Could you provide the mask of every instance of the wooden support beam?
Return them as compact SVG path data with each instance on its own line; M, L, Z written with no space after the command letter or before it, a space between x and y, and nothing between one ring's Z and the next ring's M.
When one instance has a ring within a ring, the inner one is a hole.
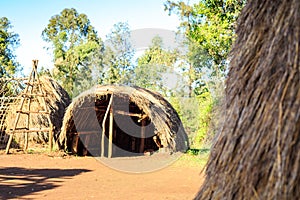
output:
M8 133L10 132L11 134L16 133L24 133L28 132L26 133L35 132L49 132L50 130L50 128L33 128L29 129L23 128L25 129L18 129L7 131Z
M47 97L47 95L43 94L31 94L21 93L20 96L29 97L37 97L35 96L40 97Z
M116 110L114 106L114 113L116 114L129 116L138 117L141 119L143 119L147 117L149 117L145 114L133 113L124 111L122 110ZM106 111L107 109L107 107L105 106L87 106L85 107L81 107L80 110L93 109L96 111Z
M84 131L78 132L78 135L84 135L95 134L99 134L99 131L91 130L93 131Z
M109 126L109 138L108 153L108 158L111 158L112 156L112 149L113 133L113 119L114 121L113 116L113 109L112 105L110 111Z
M142 119L146 118L147 116L148 115L136 113L132 113L120 110L115 110L114 113L122 115L133 116L134 117L138 117Z
M101 157L104 157L104 150L105 148L104 149L105 142L104 144L105 134L105 125L107 117L108 114L113 101L113 94L112 94L108 105L106 111L105 115L104 116L102 123L102 129L101 144Z
M30 114L50 114L50 112L46 111L28 111L16 110L17 113L25 114L29 115Z
M143 153L144 152L145 142L145 126L146 122L143 118L142 122L141 131L141 140L140 149L140 153Z
M29 79L25 77L23 78L19 78L13 77L11 78L1 77L1 80L4 81L14 81L12 80L18 81L22 81L27 80Z
M7 146L6 147L5 154L8 154L9 152L10 146L13 138L13 134L10 134Z
M100 106L102 107L98 106L88 106L79 108L81 110L89 110L94 109L96 111L106 111L107 109L107 107L105 106Z
M28 146L28 132L25 132L25 139L24 150L26 153ZM26 125L27 130L31 129L30 128L30 115L28 112L27 116ZM31 98L26 99L28 100L28 110L30 113L31 109ZM29 94L32 94L33 88L31 88L29 92ZM20 110L21 112L23 111L21 110Z

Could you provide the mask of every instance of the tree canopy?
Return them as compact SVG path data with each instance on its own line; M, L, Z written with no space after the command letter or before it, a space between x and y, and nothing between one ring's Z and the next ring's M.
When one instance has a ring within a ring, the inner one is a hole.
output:
M228 71L228 67L230 60L229 55L232 44L235 39L235 28L237 19L241 10L245 4L247 0L200 0L190 5L188 0L167 0L164 5L169 14L174 14L178 16L181 22L179 32L183 33L186 37L186 41L184 41L184 47L188 50L181 55L181 68L186 78L189 89L189 98L186 100L184 99L179 107L181 111L180 114L184 124L188 126L188 132L191 131L191 141L192 146L199 146L209 132L214 132L213 127L210 131L210 126L217 127L219 116L213 113L219 106L224 93L224 81ZM191 109L189 106L193 102L197 102L195 106ZM192 123L190 119L198 119Z
M152 42L149 47L137 60L137 66L135 69L135 84L141 87L143 87L157 91L161 92L165 92L166 88L164 86L164 74L169 72L173 72L175 62L177 61L177 50L165 50L163 47L163 41L161 37L155 36L152 40Z
M13 27L12 26L10 22L7 17L4 17L0 18L0 77L6 76L10 77L16 73L19 70L20 66L18 62L16 61L14 51L19 45L19 35L9 30Z
M218 77L226 72L228 54L235 37L235 29L236 21L241 10L245 4L247 0L202 0L197 3L190 5L183 0L175 2L175 1L168 0L165 4L165 10L169 10L169 14L174 13L180 17L181 21L181 29L191 41L197 42L202 49L205 50L210 57L214 68L214 72Z
M78 88L83 87L83 81L91 77L91 65L98 65L98 63L94 63L93 57L97 54L97 58L102 55L98 52L103 50L103 45L102 41L98 36L96 31L88 18L85 14L80 14L73 8L70 9L66 8L58 15L51 17L47 26L42 33L42 37L46 42L50 43L53 51L55 66L53 73L55 78L59 80L71 96L73 96L79 93ZM101 59L96 59L101 63ZM75 83L77 87L74 87Z
M134 67L132 61L135 51L131 43L131 31L129 26L127 22L117 22L113 27L110 32L106 37L107 39L105 43L104 60L103 65L104 63L104 68L106 72L106 76L104 76L103 82L111 84L113 83L124 84L130 84L130 75L132 72Z

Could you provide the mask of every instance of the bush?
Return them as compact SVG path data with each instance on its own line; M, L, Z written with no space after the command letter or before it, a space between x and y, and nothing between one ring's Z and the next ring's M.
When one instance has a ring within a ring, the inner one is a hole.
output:
M170 102L176 111L177 111L186 131L189 137L190 147L193 148L198 149L202 147L205 140L207 136L207 134L210 130L210 126L212 117L213 103L213 99L211 94L208 90L198 95L188 98L186 97L180 98L172 96L169 100Z

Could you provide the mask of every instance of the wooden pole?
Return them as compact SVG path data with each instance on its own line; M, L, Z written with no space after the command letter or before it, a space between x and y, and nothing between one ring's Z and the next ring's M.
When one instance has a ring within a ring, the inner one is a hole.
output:
M102 129L101 144L101 157L104 157L104 148L105 150L104 146L105 142L104 144L105 134L105 125L108 113L110 109L113 99L113 94L111 94L111 97L109 103L107 107L106 112L103 119L102 124Z
M30 112L29 114L30 110L31 98L29 98L28 101L28 112L27 116L26 125L27 130L31 129L30 128ZM23 149L25 153L27 151L28 145L28 132L23 133L25 134L25 136L24 149Z
M28 111L27 118L27 122L26 126L27 130L30 130L30 119L31 103L31 96L30 96L28 100ZM24 151L27 151L28 145L28 134L30 133L26 132L23 134L25 134L25 138ZM32 95L33 90L32 86L29 92L31 93L29 94ZM32 77L33 75L33 81L34 79L34 75L35 75L33 72ZM34 62L33 65L35 64Z
M8 154L9 152L10 147L13 137L13 133L11 133L8 141L8 145L7 143L5 154Z
M110 111L109 126L109 138L108 153L108 158L111 158L112 156L112 148L113 132L113 108L112 105Z
M41 84L37 70L38 62L38 60L33 60L33 62L34 68L33 66L34 75L37 76L33 79L37 81L38 90L42 93L41 102L42 100L41 104L43 104L44 110L48 113L47 115L47 119L49 123L49 150L52 151L53 149L53 128L54 128L50 118L49 110L46 105L45 98L47 96L44 91L41 85Z
M141 140L140 149L140 153L143 153L144 152L145 140L145 119L142 119L141 126L142 124L141 131Z

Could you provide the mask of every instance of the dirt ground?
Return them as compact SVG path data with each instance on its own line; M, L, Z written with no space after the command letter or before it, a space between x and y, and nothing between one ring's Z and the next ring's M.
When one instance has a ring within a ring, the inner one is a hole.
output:
M0 199L133 199L193 199L199 188L203 180L203 175L199 173L202 169L197 166L191 166L176 162L183 162L177 161L173 164L163 169L152 172L136 174L117 171L106 166L92 157L58 156L54 156L47 154L10 154L8 155L0 155Z

